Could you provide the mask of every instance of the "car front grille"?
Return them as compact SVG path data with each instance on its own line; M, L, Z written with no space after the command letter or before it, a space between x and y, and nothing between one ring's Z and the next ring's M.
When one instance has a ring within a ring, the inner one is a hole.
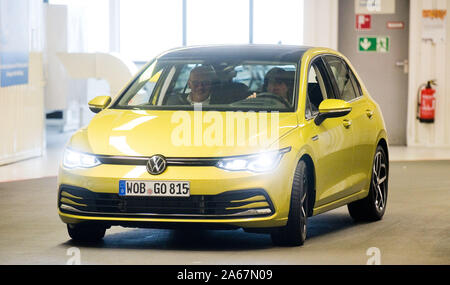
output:
M153 216L158 217L197 218L236 218L256 216L266 216L274 213L273 205L267 193L262 189L252 189L229 191L216 195L192 195L189 197L135 197L119 196L118 194L104 193L98 193L82 188L65 185L61 185L59 192L58 203L59 208L62 212L86 215L141 217Z

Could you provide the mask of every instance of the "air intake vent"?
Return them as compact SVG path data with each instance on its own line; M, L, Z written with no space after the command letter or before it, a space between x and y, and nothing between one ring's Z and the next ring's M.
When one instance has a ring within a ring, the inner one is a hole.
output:
M110 216L165 216L185 218L235 218L247 216L266 216L274 213L273 205L267 193L262 189L253 189L229 191L216 195L192 195L189 197L133 197L119 196L118 194L98 193L81 188L63 185L60 189L60 197L59 202L61 211L66 212L77 212L78 214Z

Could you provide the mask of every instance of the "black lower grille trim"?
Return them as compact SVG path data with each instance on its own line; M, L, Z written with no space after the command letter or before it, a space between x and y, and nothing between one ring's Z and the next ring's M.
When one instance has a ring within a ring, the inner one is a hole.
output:
M229 191L214 195L192 195L188 197L133 197L119 196L118 193L99 193L83 188L67 185L61 185L59 191L58 204L60 211L68 213L76 213L80 215L84 215L140 217L144 216L161 218L166 217L175 218L220 218L239 218L251 216L267 216L274 213L274 207L266 191L261 188ZM67 195L60 195L63 191L72 196L78 197L78 199L72 199L67 197ZM61 198L66 198L77 203L61 202ZM250 206L254 203L258 203L263 204L255 207ZM244 201L249 198L251 201Z

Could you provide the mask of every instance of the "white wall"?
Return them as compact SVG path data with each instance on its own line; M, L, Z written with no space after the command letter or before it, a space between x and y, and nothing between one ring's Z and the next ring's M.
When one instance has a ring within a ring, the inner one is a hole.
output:
M409 83L408 106L407 137L407 144L411 146L428 146L433 147L450 146L450 18L450 1L446 0L411 0L410 19L410 70ZM439 42L435 44L421 40L422 30L422 9L447 9L446 24L446 42ZM429 124L421 123L416 119L417 97L417 92L420 85L431 79L436 79L438 85L436 88L436 115L434 124Z
M45 148L45 143L44 136L45 132L44 119L44 94L43 90L44 84L42 70L42 53L30 53L29 60L29 77L27 85L20 85L0 88L0 130L1 134L0 147L0 165L9 163L28 158L41 155Z
M331 48L337 50L338 44L338 0L304 0L304 44L308 46L318 46ZM352 0L344 0L347 1L354 1Z
M44 44L44 34L42 12L42 0L29 0L29 50L31 51L29 55L29 73L28 84L24 85L18 85L0 88L0 165L5 164L32 157L41 155L44 151L45 147L44 103L44 89L45 83L43 75L43 63L42 52ZM20 24L21 18L16 24Z
M59 62L56 56L56 52L66 52L68 48L67 37L67 20L68 16L67 7L60 5L51 5L45 4L46 36L46 50L47 66L46 71L49 81L46 87L46 98L45 103L46 111L61 110L65 109L67 105L67 95L66 97L68 82L67 76L63 67Z

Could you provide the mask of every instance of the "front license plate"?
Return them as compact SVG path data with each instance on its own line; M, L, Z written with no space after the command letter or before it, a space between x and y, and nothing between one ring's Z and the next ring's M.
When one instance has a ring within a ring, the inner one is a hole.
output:
M186 181L143 181L123 180L119 180L119 196L140 196L163 197L190 197L190 183Z

